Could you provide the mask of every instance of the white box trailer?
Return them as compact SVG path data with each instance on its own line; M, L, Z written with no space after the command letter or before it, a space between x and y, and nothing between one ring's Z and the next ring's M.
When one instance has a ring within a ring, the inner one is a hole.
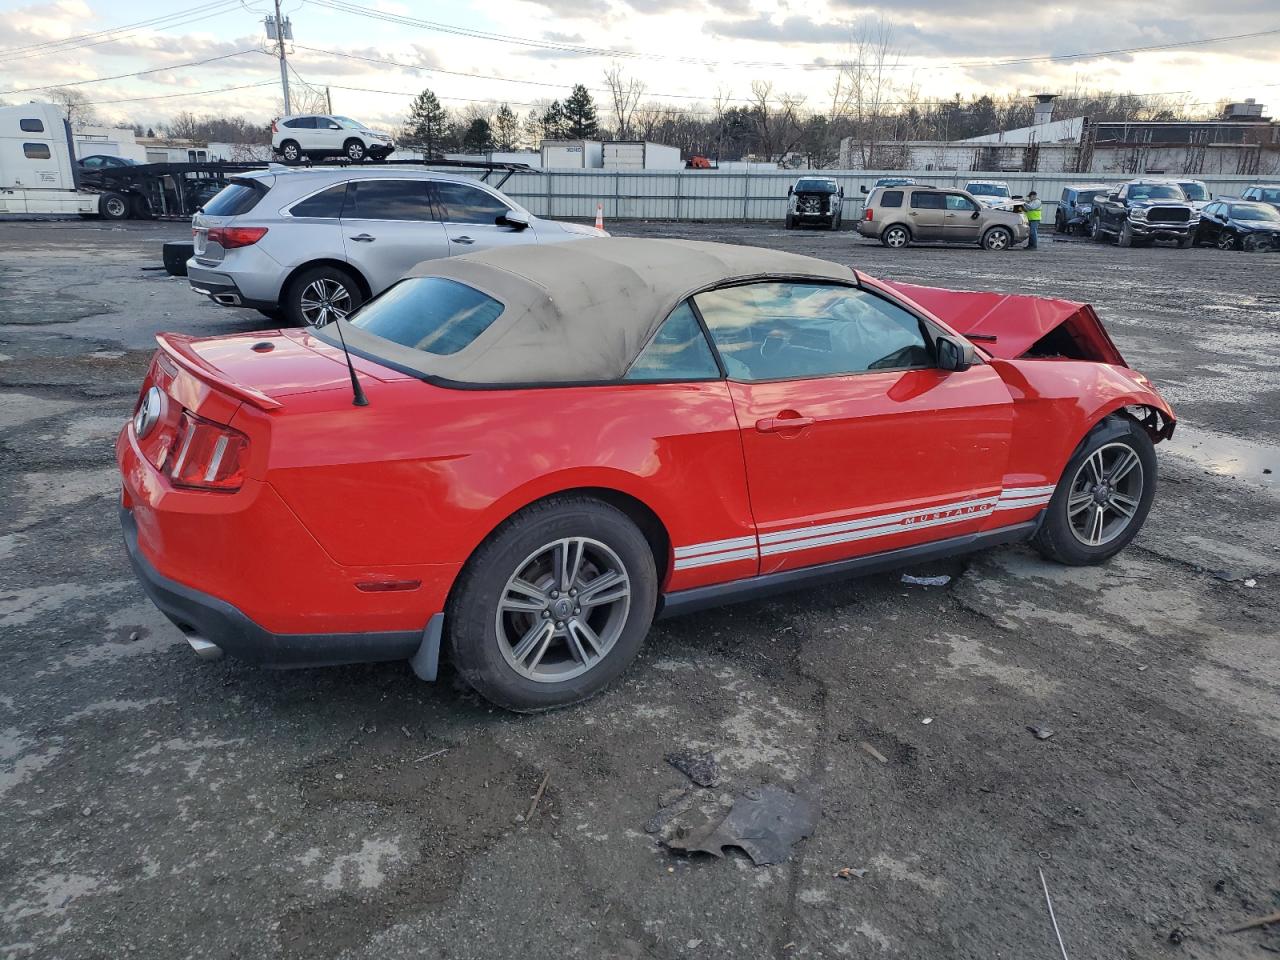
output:
M611 141L603 143L603 165L604 169L629 170L676 170L684 167L679 148L645 141Z
M544 140L541 144L541 166L545 169L598 169L602 167L603 159L602 142L587 140Z
M71 131L59 108L51 104L32 103L15 107L0 108L0 214L92 214L98 212L98 196L80 191Z

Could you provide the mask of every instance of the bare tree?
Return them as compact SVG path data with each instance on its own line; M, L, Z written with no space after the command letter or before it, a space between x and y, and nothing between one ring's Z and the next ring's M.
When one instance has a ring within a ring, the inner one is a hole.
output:
M765 161L782 160L791 153L804 136L804 97L786 94L774 95L772 81L757 80L752 83L752 102L751 112L760 154Z
M875 160L876 147L886 136L886 115L891 104L895 87L893 72L900 64L901 52L893 47L893 28L881 17L877 21L863 20L851 32L848 60L840 66L841 75L833 101L833 116L836 111L848 117L853 127L860 162L863 169L870 169Z
M624 76L622 69L617 63L613 63L603 76L609 92L614 122L615 137L622 140L633 139L633 119L646 88L644 83L637 78Z
M57 87L45 91L43 95L51 102L60 106L66 119L72 127L77 129L96 124L98 120L96 112L83 92L69 87Z

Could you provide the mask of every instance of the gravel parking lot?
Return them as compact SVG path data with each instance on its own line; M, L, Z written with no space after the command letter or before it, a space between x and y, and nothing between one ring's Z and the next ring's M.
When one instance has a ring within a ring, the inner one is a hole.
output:
M1172 442L1159 446L1163 486L1137 543L1104 568L1065 569L1017 547L909 572L950 575L947 587L919 588L890 574L660 623L624 681L584 706L533 718L495 712L452 680L421 684L404 663L284 673L197 659L134 583L118 533L113 437L131 410L158 330L215 335L267 326L256 313L216 307L157 270L162 240L188 236L186 225L0 222L0 957L489 958L1049 958L1059 956L1038 871L1042 871L1071 958L1254 958L1280 954L1280 927L1225 932L1280 905L1280 256L1047 241L1038 252L919 247L893 252L854 236L755 225L610 224L616 234L722 239L832 257L889 279L1083 299L1094 303L1126 357L1155 380L1183 419ZM788 863L760 868L734 850L725 860L673 856L644 831L663 794L689 782L662 758L677 750L712 750L726 776L719 793L774 783L819 791L822 817ZM1028 724L1057 731L1039 741Z

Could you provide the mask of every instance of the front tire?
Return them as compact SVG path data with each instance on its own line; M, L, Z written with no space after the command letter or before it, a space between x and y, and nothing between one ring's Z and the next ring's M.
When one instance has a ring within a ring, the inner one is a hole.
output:
M1146 518L1155 495L1157 471L1154 444L1142 426L1125 416L1110 416L1090 432L1066 466L1032 544L1045 557L1067 565L1090 565L1105 562L1124 548L1136 536Z
M445 612L454 665L469 684L495 705L519 712L537 712L574 704L595 695L619 676L635 658L652 623L657 601L657 575L653 552L639 528L619 509L586 496L560 496L531 505L502 524L477 550L465 566Z
M1117 245L1121 247L1132 247L1135 241L1135 237L1130 224L1126 221L1117 237Z
M784 230L794 230L796 225L794 218L790 215L786 215L784 222Z
M297 326L321 327L337 319L343 319L363 303L365 298L357 281L350 273L336 266L323 265L302 271L290 284L282 306L288 321Z
M103 219L117 221L129 218L130 207L129 198L119 193L111 191L101 194L99 201L99 214Z
M1004 227L997 226L990 229L984 234L981 243L983 249L991 251L1003 251L1009 249L1013 243L1013 235L1011 231Z
M355 138L351 138L344 145L344 153L348 160L358 163L364 161L366 156L366 148L363 142Z

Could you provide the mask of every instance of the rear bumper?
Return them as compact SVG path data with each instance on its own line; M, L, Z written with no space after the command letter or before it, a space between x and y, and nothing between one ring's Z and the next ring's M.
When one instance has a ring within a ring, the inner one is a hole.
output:
M418 652L424 641L424 631L309 634L284 634L271 632L254 621L230 603L167 578L154 568L139 549L137 526L131 509L120 507L120 517L124 540L131 564L142 587L156 607L190 639L207 641L239 659L275 668L288 668L409 659Z
M187 276L192 290L224 306L243 307L266 310L277 309L279 304L273 299L263 299L247 296L233 277L199 265L198 261L193 257L186 264Z

